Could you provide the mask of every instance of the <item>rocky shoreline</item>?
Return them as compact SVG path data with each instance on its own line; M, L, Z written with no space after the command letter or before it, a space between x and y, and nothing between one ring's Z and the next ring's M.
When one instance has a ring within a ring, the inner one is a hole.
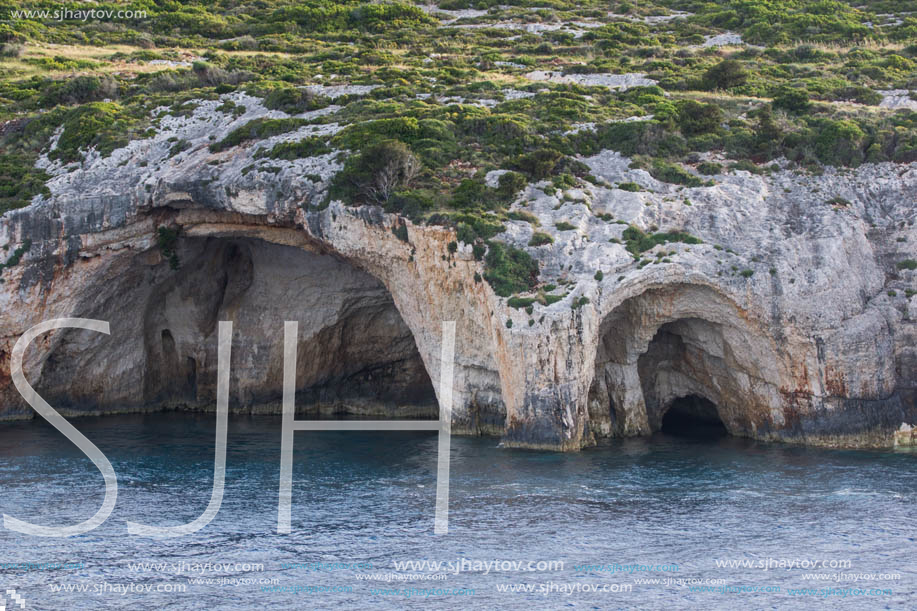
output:
M867 164L855 169L826 168L820 176L783 169L764 176L741 171L715 176L715 184L688 188L659 182L610 150L582 160L598 181L556 193L544 183L529 183L511 207L535 216L552 243L531 247L535 225L523 220L510 221L496 239L526 250L539 262L541 286L551 285L558 299L520 303L497 296L482 276L483 264L449 226L420 225L376 207L324 202L330 179L341 166L333 155L271 162L277 170L242 171L254 163L256 151L289 134L215 153L207 149L212 137L268 111L247 98L246 115L229 123L212 111L218 101L203 101L191 115L162 121L162 132L102 157L91 151L79 165L44 161L51 194L0 218L0 248L19 259L2 271L0 334L0 420L27 417L32 413L10 383L9 354L21 333L43 319L77 316L111 321L111 337L68 331L42 337L26 355L26 376L51 404L68 413L100 413L181 405L200 410L214 402L217 320L235 321L231 401L236 411L272 403L280 395L282 321L300 320L299 387L307 403L379 395L393 406L409 393L409 404L430 404L438 387L441 322L457 321L453 432L500 435L505 446L575 451L602 438L651 434L675 398L698 395L712 402L729 433L759 439L833 446L893 446L900 425L917 423L917 298L911 289L917 273L905 263L914 259L917 164ZM661 242L636 259L623 245L622 232L630 226L645 232L687 232L692 242ZM175 157L168 152L176 136L190 144ZM638 192L616 187L625 182L640 185Z

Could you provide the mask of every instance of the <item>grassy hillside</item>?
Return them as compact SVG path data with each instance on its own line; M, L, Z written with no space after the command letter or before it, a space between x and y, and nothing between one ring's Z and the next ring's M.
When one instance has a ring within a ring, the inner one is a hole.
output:
M917 112L880 106L886 90L901 90L904 101L917 89L917 1L760 0L625 2L534 0L522 2L442 0L437 7L398 2L276 1L172 2L117 3L2 2L0 10L0 213L26 204L43 190L47 175L32 166L62 126L52 159L75 164L91 146L104 154L157 128L153 110L165 105L178 115L196 101L243 89L293 118L253 124L210 147L214 152L296 128L299 114L331 105L331 99L302 88L308 85L371 85L332 101L342 109L315 120L350 125L337 135L285 145L268 156L290 159L338 149L350 155L332 193L355 203L374 203L416 218L456 224L467 234L487 240L497 232L515 193L529 180L550 180L559 188L592 178L576 157L608 149L621 151L661 180L694 186L728 167L766 173L774 159L785 157L807 172L826 164L854 166L866 162L917 160ZM636 74L657 84L618 90L613 75ZM375 184L380 159L398 169L390 185ZM484 174L493 169L511 170L496 187L485 185ZM720 152L726 163L702 161L701 152ZM97 10L94 19L61 12Z

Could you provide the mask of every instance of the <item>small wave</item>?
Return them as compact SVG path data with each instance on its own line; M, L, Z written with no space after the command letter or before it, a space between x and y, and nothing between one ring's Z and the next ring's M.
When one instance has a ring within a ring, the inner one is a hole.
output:
M757 491L745 489L732 490L732 494L737 495L756 497L763 497L768 495Z
M888 493L879 491L859 490L848 488L845 488L831 492L832 495L843 496L891 496L895 493Z

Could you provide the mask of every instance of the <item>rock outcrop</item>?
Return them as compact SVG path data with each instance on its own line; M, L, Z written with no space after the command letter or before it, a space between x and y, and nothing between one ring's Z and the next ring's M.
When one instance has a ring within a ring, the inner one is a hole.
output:
M599 184L547 195L542 183L530 185L513 206L534 214L555 242L528 248L535 227L524 221L510 221L499 239L528 249L540 261L542 282L559 285L564 299L527 310L512 308L481 279L482 265L449 228L416 224L374 208L324 202L330 179L341 166L336 153L259 165L254 153L275 143L339 129L335 123L308 125L294 132L212 154L207 145L255 117L286 116L241 93L229 95L246 113L236 118L217 111L220 100L202 101L190 116L162 118L159 133L102 157L90 150L82 163L64 166L44 160L51 194L0 218L0 249L23 252L20 262L3 270L0 301L0 418L32 416L10 382L9 353L20 334L43 319L77 316L111 321L111 336L63 331L41 337L26 354L26 377L51 404L69 413L94 413L174 407L214 409L217 320L234 321L231 403L235 410L275 410L280 395L283 320L300 320L299 405L305 411L433 417L438 389L441 321L457 321L453 429L456 433L501 435L506 446L576 450L605 437L649 434L659 428L665 411L678 397L695 396L711 401L729 433L760 439L828 445L891 446L902 422L917 422L917 272L900 263L916 258L917 165L879 164L809 176L782 169L763 177L740 171L716 176L714 186L686 188L659 182L614 152L583 159ZM703 243L661 242L636 261L620 241L629 224L645 231L684 231ZM638 192L613 187L626 181L643 187ZM189 145L170 157L176 136Z
M894 445L899 446L908 447L917 446L917 427L914 427L903 422L901 426L894 434Z

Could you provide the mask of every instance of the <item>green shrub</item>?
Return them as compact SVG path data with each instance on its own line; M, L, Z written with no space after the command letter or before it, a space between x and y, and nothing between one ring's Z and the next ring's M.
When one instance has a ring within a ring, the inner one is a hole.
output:
M46 70L63 71L92 70L99 67L98 63L90 60L78 59L72 59L61 56L52 57L25 58L23 62L37 66Z
M182 152L191 148L192 144L184 139L178 139L173 145L170 149L168 156L173 157Z
M426 132L422 129L421 124L416 117L398 117L364 121L349 125L334 137L333 142L336 146L353 150L382 139L389 140L395 139L407 144L411 144L426 137Z
M305 120L292 118L272 119L259 118L255 119L232 131L221 141L211 144L209 148L211 152L220 152L241 144L247 141L264 139L292 131L309 123Z
M714 162L705 161L698 164L697 167L698 172L705 175L714 175L719 174L722 170L722 165L718 163Z
M161 106L175 116L189 116L201 100L214 100L221 120L242 116L247 110L218 95L243 88L270 108L298 114L331 103L303 88L321 74L342 76L333 82L380 85L369 94L337 96L335 115L315 118L311 123L344 125L335 135L258 149L258 156L285 160L347 150L355 158L371 145L390 139L403 142L421 164L414 182L397 185L382 206L419 220L436 212L464 236L480 242L490 230L442 211L450 204L494 227L500 219L478 213L491 209L500 215L532 180L551 180L545 191L552 194L595 177L577 160L610 148L632 158L659 178L690 186L721 172L712 161L681 169L675 163L696 163L688 153L717 150L753 171L782 156L798 167L917 161L917 112L879 111L810 101L846 100L878 105L883 89L913 89L915 20L868 30L862 23L879 11L898 12L889 0L876 0L858 8L833 0L735 0L663 3L696 15L664 25L614 22L588 31L578 39L564 32L537 36L498 30L437 29L421 9L402 2L243 3L218 7L184 3L178 11L153 2L150 18L91 28L73 21L0 23L1 50L17 56L23 45L68 44L156 48L82 59L28 55L4 62L0 98L6 111L0 155L24 155L0 170L0 207L18 207L42 190L45 175L28 169L43 149L64 162L80 160L80 151L92 146L104 154L141 134L148 138L147 118ZM545 61L562 66L566 74L645 72L662 85L618 91L569 83L517 83L533 97L504 96L508 68L494 64L503 59L534 67ZM542 10L527 0L474 22L521 18L557 24L575 19L605 19L605 9L621 12L623 5L573 4L550 0ZM741 33L747 42L780 43L767 49L680 49L724 29ZM121 70L113 63L179 59L179 49L195 49L206 58L189 69ZM277 133L276 126L253 124L214 146L215 151ZM342 177L334 187L351 202L370 202L366 193ZM494 189L483 184L483 173L492 168L513 168ZM492 8L497 0L445 0L442 6ZM637 20L663 7L628 4ZM60 151L46 148L57 126L63 129ZM697 88L726 89L737 95L696 95ZM570 129L578 121L594 122L595 129ZM651 120L627 122L619 119L651 114ZM477 98L493 98L494 105L478 105ZM799 39L830 44L788 44ZM444 100L446 96L466 98L462 104ZM176 139L171 154L187 146Z
M632 157L636 155L665 156L678 156L687 152L687 145L683 136L668 129L666 123L655 120L645 121L615 122L598 125L594 131L584 130L568 137L569 150L563 149L570 154L593 154L605 149L613 150Z
M495 210L501 209L512 201L514 194L510 189L491 188L486 185L483 178L477 176L476 178L464 179L453 192L450 204L453 208L466 209Z
M248 80L249 75L242 73L231 73L218 66L213 65L207 62L199 61L194 61L192 68L192 72L197 81L197 86L216 86L228 82L236 84L244 80Z
M783 110L794 113L802 113L807 111L812 106L807 93L805 90L792 88L785 86L781 86L778 90L773 99L772 103L774 108Z
M472 243L477 239L488 240L507 229L500 221L498 217L488 213L484 214L466 213L452 215L451 220L457 224L457 233L459 240L468 243Z
M460 126L465 135L474 137L476 141L484 143L505 152L517 151L532 140L530 118L517 113L498 113L491 115L471 115L463 117Z
M32 243L31 239L26 238L20 246L16 248L10 256L4 263L0 264L0 272L4 268L11 268L15 266L20 262L23 255L31 249Z
M732 59L727 59L709 68L704 74L702 80L703 85L707 90L724 89L729 89L743 85L748 81L748 72L738 60Z
M508 212L506 217L510 220L524 221L536 227L541 225L537 216L525 210L516 210Z
M649 250L658 245L673 242L677 242L691 244L701 244L701 240L685 232L680 231L656 233L648 235L635 226L632 225L623 231L622 237L625 242L625 248L635 256L641 253Z
M478 208L488 209L492 207L495 199L495 193L484 183L483 179L478 178L476 179L464 179L453 192L450 204L453 208L463 209Z
M576 229L576 227L570 223L566 221L555 222L555 228L561 231L567 231Z
M877 34L862 24L864 14L846 2L818 0L797 0L782 2L766 2L738 0L726 0L713 6L711 11L705 12L696 20L701 23L741 32L745 41L755 44L784 44L801 40L823 42L832 42L864 40ZM796 61L809 61L809 56L820 57L817 53L811 53L802 48Z
M558 189L563 189L575 187L577 184L576 178L572 175L568 173L563 173L556 176L552 179L552 184Z
M385 205L395 193L409 187L416 177L420 169L420 164L418 160L404 143L396 140L385 140L367 146L360 154L349 157L343 169L335 175L332 185L331 196L348 198L352 204L366 203L378 205Z
M512 201L517 193L526 187L527 183L525 176L519 173L510 171L499 176L497 190L500 197L505 201Z
M535 247L553 243L554 241L553 237L547 233L535 231L527 245Z
M76 108L66 114L63 121L63 130L58 140L57 147L48 154L49 158L69 162L81 159L80 151L94 146L102 156L106 156L116 149L126 145L130 137L130 128L133 122L118 103L93 102ZM55 120L49 116L49 120Z
M178 231L169 227L161 226L157 228L157 244L163 257L168 260L170 269L177 270L180 268L180 264L176 249L178 241Z
M361 30L378 33L405 28L414 28L433 23L432 19L416 6L395 2L383 4L361 4L355 5L343 2L326 4L296 3L288 5L281 5L271 11L270 22L283 25L284 29L292 25L305 32L339 32L349 30Z
M530 290L537 284L539 271L538 264L529 254L522 250L496 241L490 241L488 245L488 251L485 257L485 272L484 277L491 286L496 294L502 297L508 297L515 293Z
M729 164L729 169L733 171L747 171L751 173L760 175L764 172L758 165L751 161L747 160L740 160L740 161Z
M384 209L388 212L401 214L415 221L420 221L426 213L432 210L435 206L435 202L433 197L428 190L411 189L406 190L396 191L384 205Z
M712 132L718 129L723 120L723 114L720 108L714 104L706 104L697 102L693 100L682 100L677 103L677 123L682 133L686 136L695 136Z
M816 155L821 162L830 165L857 165L863 161L865 157L864 145L866 141L866 135L863 131L855 122L848 120L836 120L826 119L816 124L815 151Z
M246 108L240 105L236 105L232 100L226 98L221 105L216 108L216 112L223 112L231 115L235 118L241 116L246 112Z
M25 50L25 46L19 43L13 42L7 42L0 45L0 57L17 58L21 56Z
M531 307L529 306L536 302L536 298L523 298L514 296L510 298L507 303L509 307L512 307L518 309Z
M911 259L907 259L902 261L897 264L897 268L904 270L904 269L914 271L912 270L917 270L917 260Z
M553 173L564 156L563 154L558 151L550 149L540 149L529 153L521 155L515 159L514 165L521 171L528 175L534 180L543 180Z
M44 185L50 177L45 171L34 167L34 160L31 156L14 154L0 154L0 215L8 211L29 205L34 196L39 194L50 195L50 190Z
M327 98L317 95L308 89L290 86L281 86L270 91L264 98L264 106L270 109L282 111L292 115L327 107L330 102Z
M703 186L703 182L699 178L688 172L679 166L664 160L656 159L653 163L649 170L650 174L655 178L661 181L693 187Z
M108 99L114 99L119 97L119 88L117 82L112 77L106 76L81 75L73 78L53 81L45 88L39 100L39 105L43 108L49 108L59 104L80 104Z
M853 85L839 88L831 92L831 98L837 100L849 101L861 104L872 105L877 105L882 102L883 96L871 88L860 85Z
M261 151L258 156L263 156L272 159L282 159L289 160L319 156L333 151L327 144L325 140L319 137L308 137L298 141L288 141L277 143L268 151Z
M633 182L624 182L618 184L616 188L626 191L633 192L638 192L643 190L641 186L637 183Z

